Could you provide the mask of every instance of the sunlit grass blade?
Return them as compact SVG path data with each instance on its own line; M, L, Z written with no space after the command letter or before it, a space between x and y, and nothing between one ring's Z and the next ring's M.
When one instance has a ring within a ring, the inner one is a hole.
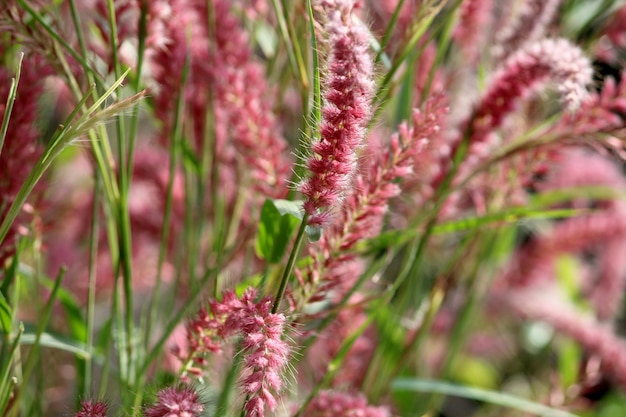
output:
M407 391L447 395L471 399L525 412L538 416L545 417L579 417L574 414L553 408L508 394L477 388L458 385L442 381L414 378L398 378L393 382L391 387L393 391Z
M91 89L84 94L83 98L78 104L73 112L51 140L40 158L33 168L11 205L6 216L0 226L0 243L5 239L11 225L37 183L54 160L69 143L86 133L97 125L104 122L119 113L135 105L137 101L143 98L143 93L138 94L98 111L99 106L120 86L123 81L123 77L116 81L110 89L73 124L73 119L91 94Z
M15 355L19 347L21 338L24 332L24 327L22 323L20 323L16 334L8 351L7 358L0 363L0 412L8 412L7 407L9 403L11 394L13 392L13 388L15 384L15 380L10 377Z
M50 332L43 332L38 335L35 333L25 332L20 341L20 345L29 345L45 347L63 351L70 353L81 359L92 359L92 351L85 345L77 340L54 334Z
M15 101L21 73L21 69L24 56L24 53L21 53L18 62L15 77L11 80L11 84L9 88L9 92L5 106L3 118L2 123L0 127L0 155L1 155L6 136L13 107Z

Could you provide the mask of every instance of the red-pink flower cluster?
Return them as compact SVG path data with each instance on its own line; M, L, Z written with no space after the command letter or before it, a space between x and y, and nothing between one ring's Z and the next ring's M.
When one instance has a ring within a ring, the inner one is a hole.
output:
M106 417L107 410L108 406L107 403L100 401L95 401L87 400L81 402L81 406L79 410L75 413L74 417Z
M422 183L420 175L425 168L420 164L431 137L438 134L442 117L446 110L442 103L442 96L436 96L426 104L423 111L414 109L412 124L402 123L388 144L374 143L375 134L370 135L370 142L362 154L361 162L353 183L353 190L345 200L342 210L333 224L328 227L318 243L309 247L313 262L300 278L303 286L311 284L315 287L309 301L314 302L324 298L330 290L341 288L341 294L350 288L359 274L355 261L356 255L351 251L359 241L373 237L380 231L384 217L388 212L389 201L400 195L404 187L403 182L417 182Z
M604 83L602 90L598 93L593 94L581 104L580 108L575 113L565 114L553 130L557 134L573 138L579 138L594 135L595 138L598 133L605 133L624 137L626 134L626 128L624 122L624 114L626 114L626 81L623 79L617 84L613 78L608 78ZM621 140L616 148L621 149ZM609 139L607 143L611 144Z
M223 0L211 0L210 14L206 2L178 0L174 2L158 1L151 3L151 33L150 40L154 77L158 88L154 93L156 115L164 124L164 137L169 138L174 119L174 108L179 96L183 95L189 118L186 122L192 129L196 148L200 152L206 137L214 137L216 146L213 150L217 161L240 175L249 176L239 180L241 185L249 186L262 195L277 198L284 197L288 191L287 182L291 172L291 162L287 154L287 145L273 111L272 95L264 76L264 67L254 59L248 36L241 26L241 22L231 11L231 2ZM181 78L185 62L189 62L189 74L181 92ZM247 169L234 169L239 157ZM207 125L207 114L214 114L213 125ZM215 25L209 22L209 17L219 23Z
M324 27L330 49L330 56L328 60L319 140L312 145L312 154L305 163L311 174L300 186L300 190L305 196L304 211L309 217L309 224L318 225L328 224L339 208L340 204L352 182L357 163L357 151L364 139L371 112L371 97L373 93L372 59L368 51L368 35L366 29L353 19L352 15L355 4L355 0L326 0L320 2L326 13L327 21Z
M586 86L590 84L592 77L592 70L590 62L581 49L564 39L547 39L529 44L512 55L494 77L473 115L471 129L471 142L484 141L489 133L501 126L507 116L514 110L518 100L525 97L547 83L553 83L566 106L572 110L578 107L587 96Z
M200 400L198 395L192 388L188 387L177 388L171 387L167 387L157 393L157 402L153 405L145 409L144 414L145 417L198 417L202 416L205 408L204 404Z
M239 299L233 291L226 291L221 301L213 300L209 303L210 313L203 307L198 313L195 319L189 322L187 327L190 357L197 365L203 365L206 353L219 351L224 339L239 334L243 336L242 346L244 354L245 371L242 381L242 386L247 395L246 417L264 417L266 407L273 411L278 403L275 397L282 387L282 374L288 362L290 350L288 344L282 340L286 319L284 315L271 312L273 301L268 297L256 302L257 291L249 288Z
M343 393L332 391L323 391L316 396L311 402L303 415L310 417L390 417L391 413L389 409L385 407L377 407L368 405L367 400L363 395Z

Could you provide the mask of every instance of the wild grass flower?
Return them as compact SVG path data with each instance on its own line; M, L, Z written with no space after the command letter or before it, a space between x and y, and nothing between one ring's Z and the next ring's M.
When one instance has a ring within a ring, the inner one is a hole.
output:
M260 63L255 61L248 36L242 29L240 20L231 12L231 3L223 0L211 0L209 9L205 3L180 0L172 4L156 2L151 6L151 24L153 35L150 41L156 87L155 95L157 116L164 121L163 136L169 137L173 123L174 109L178 96L182 94L191 118L194 145L199 151L207 137L214 137L217 154L216 162L226 166L231 165L240 183L251 188L264 197L282 198L286 195L291 162L286 151L287 144L280 132L280 127L273 113L273 101L269 98L273 93L263 76L263 68ZM181 78L186 60L189 60L189 73L187 81L181 91ZM215 125L210 127L206 126L207 114L213 114ZM210 20L220 23L214 29L209 29Z
M471 410L455 398L477 384L495 392L483 399L518 397L550 404L544 415L560 407L574 414L626 415L624 341L620 335L626 287L626 178L620 166L626 158L626 84L623 72L623 6L616 0L594 2L458 0L319 0L315 1L219 0L99 0L75 1L11 0L0 3L0 117L19 52L25 53L17 96L0 156L0 220L13 201L24 207L0 247L0 414L63 415L96 391L123 410L148 417L250 416L334 416L449 415L461 403L459 415L508 414L507 405L473 401ZM115 411L92 399L70 415L102 417ZM452 389L456 396L440 401L437 393L399 393L398 389L420 391L424 385ZM592 379L609 382L593 399L581 388ZM512 401L517 416L543 407L526 401ZM536 337L535 329L551 327L553 337ZM38 132L39 120L58 136ZM144 86L151 91L137 108ZM24 178L40 178L40 189Z
M583 138L595 135L600 132L610 135L606 143L620 152L619 146L614 146L615 141L611 141L610 137L621 138L625 137L624 122L624 114L626 110L626 82L622 80L618 82L613 78L608 78L604 83L601 91L592 94L583 102L577 111L565 114L553 129L554 133L571 138Z
M352 251L359 241L373 237L380 231L391 201L400 195L403 189L408 189L410 182L423 183L423 171L429 168L423 162L428 156L422 155L429 151L431 138L438 134L440 129L439 125L445 108L433 100L426 105L424 112L414 109L412 124L402 123L398 128L398 132L392 135L388 144L371 141L363 152L362 165L358 170L353 182L353 190L344 201L342 209L332 225L328 227L318 243L309 247L313 262L302 279L312 284L314 291L309 301L314 302L324 298L333 288L338 290L337 298L351 287L360 274L359 269L355 264L356 256Z
M305 195L304 210L309 217L309 225L328 225L336 214L352 182L357 163L357 152L362 145L371 113L371 97L373 93L373 66L372 59L368 51L368 33L351 17L356 4L353 0L326 0L319 2L326 14L324 29L328 37L326 41L330 48L324 85L322 115L319 128L319 139L312 144L311 150L312 154L306 161L306 165L311 174L298 188Z
M101 401L97 401L87 400L82 402L79 410L75 413L74 417L106 417L108 407L107 403Z
M242 345L244 369L241 381L241 385L247 397L245 408L247 417L260 417L265 415L265 409L275 410L277 403L276 397L283 385L283 373L287 365L290 353L290 346L283 340L286 322L285 315L271 313L273 300L267 297L255 302L257 291L249 288L239 299L233 291L226 291L221 301L213 300L209 303L210 313L202 307L194 319L187 324L189 358L197 364L194 373L199 374L205 362L203 358L208 353L218 352L226 338L239 334L243 337Z
M541 86L552 83L556 88L565 107L574 111L588 95L586 88L591 83L592 75L592 69L589 60L580 49L565 39L545 39L527 45L510 56L499 71L495 74L472 117L472 131L471 142L483 141L489 132L501 126L507 116L514 110L518 100L526 97Z
M155 404L144 409L144 417L199 417L203 415L205 408L195 390L187 386L178 388L174 387L167 387L157 393L158 400Z

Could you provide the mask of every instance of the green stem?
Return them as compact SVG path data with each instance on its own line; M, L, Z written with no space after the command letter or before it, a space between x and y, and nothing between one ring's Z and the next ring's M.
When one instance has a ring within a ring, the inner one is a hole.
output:
M388 25L387 25L385 33L381 42L379 46L379 51L378 51L374 61L376 63L380 62L385 49L390 40L397 23L399 16L405 0L398 0L396 7L391 17Z
M100 178L98 169L94 169L94 185L93 202L92 217L89 250L89 261L88 274L89 284L87 310L87 342L88 349L93 350L95 315L96 276L96 267L98 254L99 226L100 187ZM93 364L91 357L85 365L85 377L84 389L82 395L85 397L91 393Z
M16 97L18 84L20 79L22 63L24 57L24 53L22 52L18 61L15 77L11 81L3 118L1 127L0 128L0 156L1 154L8 128L10 117Z
M279 288L272 309L272 313L276 313L278 310L283 297L288 282L295 265L296 260L300 251L300 248L305 235L305 230L308 222L309 216L305 214L300 225L296 238L281 280Z
M55 281L53 288L43 311L43 315L37 326L35 338L34 342L25 363L21 386L16 392L13 401L14 406L12 410L12 416L17 416L19 411L19 405L22 394L26 391L26 386L36 363L36 359L39 353L41 337L47 326L52 313L52 309L65 274L65 270L63 267L59 272Z

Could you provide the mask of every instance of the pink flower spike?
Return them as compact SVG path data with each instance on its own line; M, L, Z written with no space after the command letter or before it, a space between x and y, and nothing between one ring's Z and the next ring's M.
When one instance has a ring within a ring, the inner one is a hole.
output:
M159 392L157 403L152 406L147 408L143 414L147 417L197 417L201 416L205 408L203 404L201 403L197 394L192 388L188 387L180 388L167 387Z
M590 62L581 49L564 39L546 39L528 45L511 56L495 76L474 114L472 142L483 141L489 132L501 126L506 116L513 111L518 100L525 97L547 83L555 84L562 100L566 107L571 110L576 109L587 95L586 86L591 83L593 71Z
M329 223L340 203L346 190L351 184L357 161L357 150L362 143L371 113L371 105L370 100L373 93L373 83L372 76L373 68L372 59L368 52L368 34L361 26L352 20L352 12L355 5L355 0L325 0L320 2L327 16L325 27L330 47L330 56L328 60L326 81L320 128L320 140L312 145L312 154L305 163L312 175L300 185L300 190L305 196L304 211L309 216L309 224L323 225Z
M190 351L186 358L181 358L185 362L194 362L199 366L203 365L205 355L209 352L219 351L224 338L238 334L243 336L242 344L244 368L241 385L247 396L246 409L246 417L263 417L266 409L274 410L277 404L276 394L280 391L283 385L282 374L288 362L290 351L289 345L282 340L286 319L284 315L271 313L273 300L268 297L256 302L257 293L256 289L247 289L239 299L233 291L226 291L221 301L213 300L210 304L210 313L204 308L200 309L196 316L187 326Z
M79 410L75 413L74 417L106 417L106 412L108 407L106 403L101 401L95 401L87 400L81 402L81 406Z

